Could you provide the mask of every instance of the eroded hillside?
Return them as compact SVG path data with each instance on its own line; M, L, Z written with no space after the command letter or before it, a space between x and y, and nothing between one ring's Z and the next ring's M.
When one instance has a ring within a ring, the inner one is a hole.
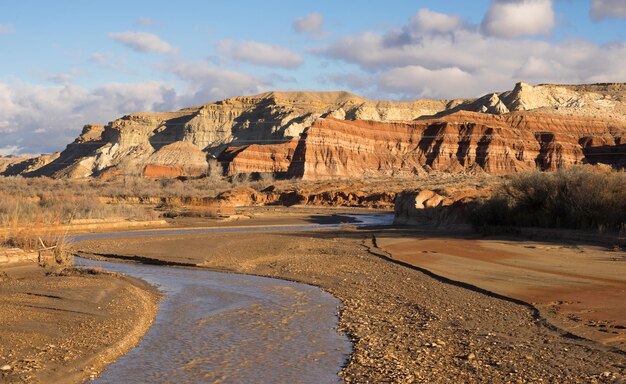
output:
M432 171L506 173L535 168L550 170L574 164L601 162L624 167L626 152L626 84L567 85L531 85L519 83L510 91L488 94L478 99L454 100L418 100L410 102L385 102L371 101L347 92L271 92L249 97L239 97L171 112L138 113L125 116L104 125L86 125L81 135L58 156L13 162L3 170L4 174L79 178L86 177L112 177L118 175L144 175L149 177L196 176L209 173L267 173L312 179L337 177L406 175L427 173Z

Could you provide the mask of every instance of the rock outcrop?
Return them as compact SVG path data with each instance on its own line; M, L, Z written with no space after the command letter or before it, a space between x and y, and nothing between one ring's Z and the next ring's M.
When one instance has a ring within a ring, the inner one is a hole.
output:
M4 157L0 156L0 175L5 176L14 176L31 173L57 159L61 154L57 152L52 154L46 154L38 156L8 156Z
M198 147L189 142L182 141L178 141L166 145L160 148L149 157L143 174L148 177L179 176L185 175L188 176L199 176L208 173L206 153L202 152Z
M228 147L219 157L220 163L224 165L225 174L230 176L242 173L270 173L276 175L286 175L290 165L293 163L293 157L299 141L299 139L294 139L282 144L255 144L243 146L238 146Z
M440 191L427 190L415 191L405 191L398 194L394 206L394 224L411 225L422 224L442 226L454 224L463 223L467 220L468 210L477 199L487 197L491 193L489 189L451 189Z
M548 170L582 162L606 162L620 165L626 122L626 84L603 84L572 86L541 85L535 86L519 82L512 91L489 94L477 99L457 100L418 100L410 102L376 102L345 92L270 92L254 96L238 97L173 112L138 113L125 116L105 125L86 125L79 137L52 161L34 160L38 165L0 169L1 174L21 174L26 176L79 177L113 177L117 175L143 175L151 177L196 176L211 172L217 157L221 165L220 172L230 175L241 173L269 173L307 178L376 176L421 174L435 170L451 172L482 171L499 174L537 167Z

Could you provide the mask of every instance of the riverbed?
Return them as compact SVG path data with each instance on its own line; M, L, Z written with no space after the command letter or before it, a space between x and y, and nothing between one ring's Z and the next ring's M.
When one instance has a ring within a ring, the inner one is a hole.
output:
M263 277L178 268L98 261L76 258L76 264L80 266L100 268L142 279L158 288L165 295L154 324L137 347L108 367L95 382L99 383L138 382L269 382L332 383L340 381L338 374L351 351L351 344L345 335L337 332L337 310L341 303L331 295L313 286ZM142 236L194 234L212 232L255 232L267 230L263 227L235 228L211 228L146 231L122 233L79 235L73 237L73 241L130 236ZM340 221L358 226L391 224L392 215L347 215ZM335 228L343 224L335 222L295 226L289 226L289 230L300 231Z
M331 295L311 286L270 278L187 269L95 261L77 258L77 265L100 268L140 278L158 287L165 296L154 324L137 347L108 367L95 383L113 383L174 382L181 383L204 382L278 382L329 383L338 382L337 375L351 350L351 346L347 338L336 331L337 321L336 312L340 302Z

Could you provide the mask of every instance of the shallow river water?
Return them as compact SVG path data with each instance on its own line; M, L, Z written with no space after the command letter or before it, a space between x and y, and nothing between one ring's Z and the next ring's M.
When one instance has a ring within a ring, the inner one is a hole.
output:
M276 279L189 269L123 263L103 262L76 258L77 265L103 268L142 279L158 287L164 295L155 322L138 346L105 369L94 383L339 383L338 374L352 348L346 336L337 332L337 307L341 304L337 299L315 287ZM390 221L389 215L362 215L356 225L386 224ZM118 234L74 236L73 241L128 235ZM334 225L311 225L299 230L309 230L332 227ZM190 230L172 230L173 233L189 233ZM218 232L217 227L203 231ZM164 234L160 231L153 234Z
M314 287L270 278L176 268L120 263L101 262L78 259L77 265L94 266L140 278L158 287L165 295L155 322L137 347L108 367L95 383L211 383L216 382L261 383L338 383L337 374L352 348L347 338L336 331L338 299Z

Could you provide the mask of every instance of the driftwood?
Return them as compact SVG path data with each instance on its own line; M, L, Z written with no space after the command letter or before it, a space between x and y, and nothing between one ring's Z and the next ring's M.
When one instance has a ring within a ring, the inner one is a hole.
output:
M41 244L41 248L37 250L38 254L38 261L39 265L44 266L48 266L56 264L67 264L67 260L64 259L62 252L58 252L59 247L56 245L50 246L46 246L42 239L38 236L39 243Z

